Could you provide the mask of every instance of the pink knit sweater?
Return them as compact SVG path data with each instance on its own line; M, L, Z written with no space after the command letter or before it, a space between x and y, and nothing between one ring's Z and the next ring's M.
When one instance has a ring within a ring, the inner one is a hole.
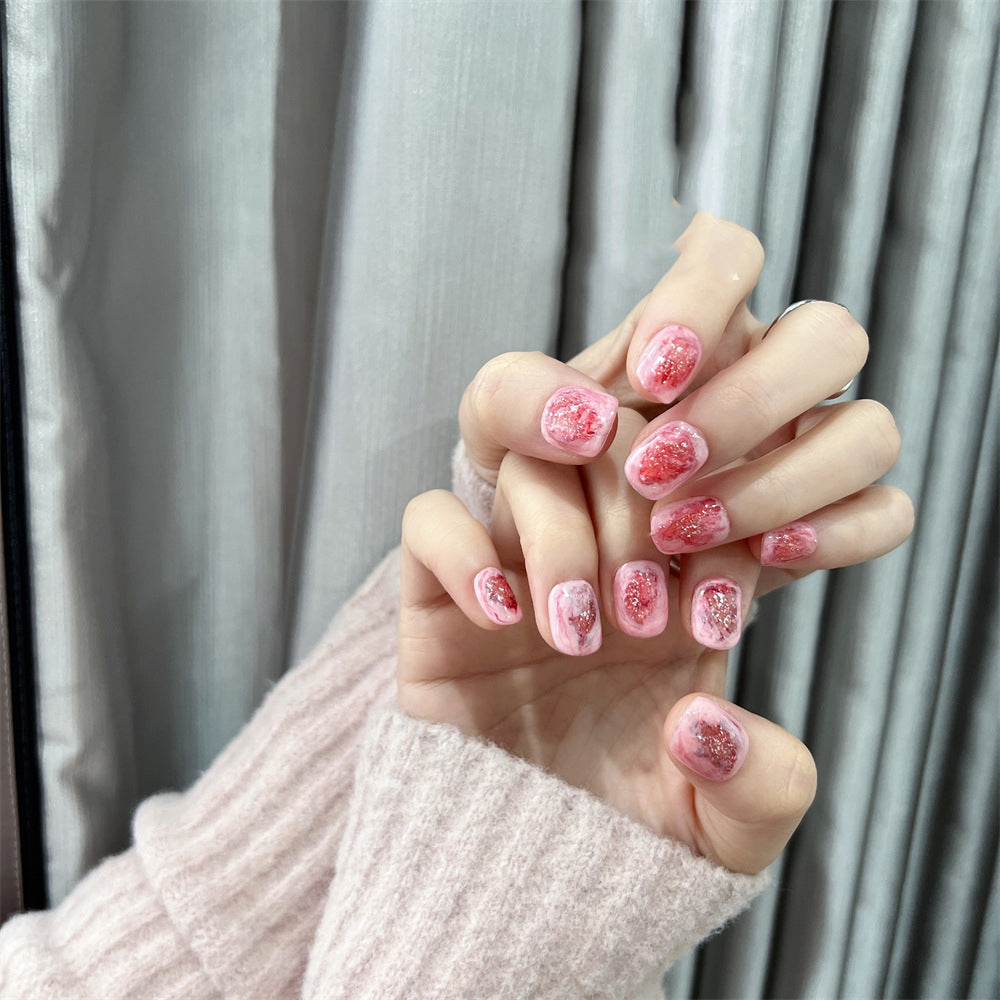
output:
M334 619L318 648L274 689L254 717L189 792L154 796L138 807L132 849L95 869L56 910L13 917L0 931L0 997L110 1000L121 998L542 998L658 996L658 980L671 962L744 907L767 879L730 873L622 816L589 795L485 742L405 716L392 706L399 554L392 553ZM492 492L458 456L455 488L477 516L486 519Z

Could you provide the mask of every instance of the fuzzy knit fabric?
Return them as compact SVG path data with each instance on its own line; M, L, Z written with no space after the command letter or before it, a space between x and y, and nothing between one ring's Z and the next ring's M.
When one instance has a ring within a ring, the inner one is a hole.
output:
M492 998L626 997L654 986L668 964L743 908L767 880L729 873L620 815L592 796L496 748L452 729L408 718L392 706L399 565L392 552L335 618L316 651L278 684L250 722L187 793L155 796L137 810L132 849L99 865L56 910L13 917L0 930L0 995L4 1000L152 998ZM493 488L475 476L460 451L456 458L456 489L476 516L488 521Z

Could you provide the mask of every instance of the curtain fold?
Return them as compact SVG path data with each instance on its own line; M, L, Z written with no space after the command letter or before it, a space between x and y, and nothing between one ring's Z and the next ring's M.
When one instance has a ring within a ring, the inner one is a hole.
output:
M873 2L387 3L41 4L12 0L5 5L12 184L20 293L41 757L50 891L56 902L97 859L125 845L135 801L156 790L188 784L248 717L270 683L309 650L332 615L398 535L402 507L418 491L446 484L459 394L481 364L501 351L538 349L568 357L615 326L674 260L671 243L698 207L758 231L769 258L751 307L764 320L801 297L841 301L870 329L871 356L851 394L883 400L904 433L904 454L888 479L913 495L919 516L913 541L872 565L816 576L766 601L734 664L732 687L744 704L804 737L819 763L820 795L776 870L776 885L745 915L667 974L670 997L991 996L1000 992L998 890L998 352L1000 248L1000 4Z

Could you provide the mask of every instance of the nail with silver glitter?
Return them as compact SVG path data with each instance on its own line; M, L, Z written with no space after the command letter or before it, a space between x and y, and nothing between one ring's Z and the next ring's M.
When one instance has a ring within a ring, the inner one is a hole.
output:
M643 638L656 636L662 633L668 621L669 605L665 572L660 565L650 560L635 560L622 565L616 573L614 581L614 599L618 624L622 631L631 636Z
M477 574L473 582L475 594L480 605L489 618L495 623L501 625L515 624L522 619L522 613L510 584L500 570L494 567L487 567Z
M546 402L541 418L541 433L547 442L563 450L585 457L595 457L602 451L615 421L619 402L616 397L589 389L576 387L563 387L555 392Z
M712 649L725 650L732 648L739 640L742 627L742 590L733 580L721 577L703 580L694 591L691 610L691 629L693 637L702 645Z
M549 621L554 644L558 650L568 655L579 656L590 654L600 648L602 637L601 621L595 592L590 584L583 580L572 580L555 585L549 594L548 603Z
M670 752L690 769L703 777L713 781L724 781L733 777L744 764L749 748L749 738L744 728L735 717L709 698L698 696L692 700L679 720L669 743Z

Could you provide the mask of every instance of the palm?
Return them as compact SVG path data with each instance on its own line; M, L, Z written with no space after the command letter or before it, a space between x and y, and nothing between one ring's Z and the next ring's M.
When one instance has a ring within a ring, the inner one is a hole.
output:
M662 732L664 718L676 701L692 691L723 694L726 654L704 649L683 632L676 615L659 638L636 640L618 631L606 631L601 650L587 657L567 657L551 649L537 634L530 605L525 607L521 624L487 634L472 624L446 597L435 607L404 606L400 614L400 706L420 717L453 724L470 733L481 734L518 755L591 792L655 830L698 848L702 836L691 788L666 754ZM529 591L523 572L507 574L521 595ZM671 580L671 606L677 608L676 581Z

